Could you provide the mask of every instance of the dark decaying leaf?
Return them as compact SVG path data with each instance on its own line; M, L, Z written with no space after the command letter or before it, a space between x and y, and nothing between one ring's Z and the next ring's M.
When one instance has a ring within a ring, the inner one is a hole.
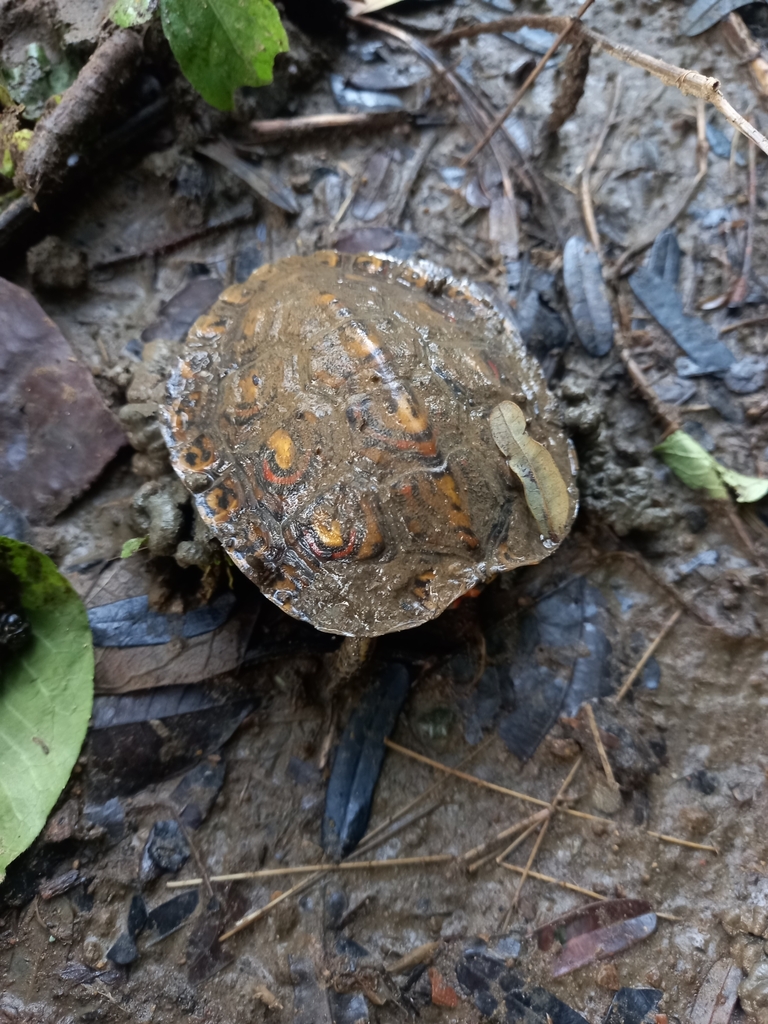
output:
M151 783L189 768L204 757L217 751L229 738L258 703L257 695L217 694L199 685L155 690L149 697L142 694L98 698L95 722L87 743L89 765L89 798L95 803L101 803L117 795L129 795ZM126 724L105 725L111 721L120 721ZM155 724L162 720L163 727L160 731Z
M412 674L410 667L396 662L385 665L378 681L363 697L352 713L338 746L327 789L322 831L322 846L336 860L351 851L363 836L369 817L373 795L385 753L384 741L390 734L408 695Z
M729 1024L738 995L738 991L742 978L742 972L730 958L722 958L712 965L697 994L690 1016L691 1024Z
M389 173L393 158L392 151L379 150L373 153L366 163L365 172L361 181L356 191L351 210L353 216L358 220L369 222L382 214L387 208L388 187L391 182Z
M733 11L748 4L752 0L697 0L682 14L680 26L681 33L688 36L695 36L707 30L729 15Z
M299 206L293 191L289 186L283 184L273 175L259 168L238 156L230 144L222 140L198 146L197 151L218 163L243 180L260 197L288 213L295 214L299 212Z
M664 994L661 990L652 988L635 988L623 987L616 992L603 1024L656 1024L655 1010Z
M517 298L516 319L527 349L542 362L552 350L565 348L569 341L569 331L560 313L564 304L557 290L555 275L536 267L527 259L521 259L520 280Z
M573 937L589 931L593 931L613 922L642 915L652 910L648 901L632 899L615 899L611 900L597 901L575 908L535 930L539 950L547 951L555 940L563 945Z
M197 765L182 778L171 794L170 799L179 809L179 819L184 826L193 829L198 829L207 816L223 785L226 772L226 766L224 760L220 758L214 763L208 760Z
M726 387L735 394L751 394L761 389L765 385L768 366L766 359L758 356L750 355L731 364L724 378Z
M651 912L639 916L616 922L576 936L568 941L554 961L552 968L552 977L561 977L597 960L604 959L622 951L650 936L655 930L657 922L656 915Z
M362 66L355 71L349 78L349 84L354 88L359 90L386 91L390 90L395 91L409 88L426 78L430 73L424 65L415 64L402 68L382 61Z
M613 345L613 328L611 307L603 280L599 258L590 244L580 236L572 236L566 243L563 254L563 271L565 288L577 335L588 353L596 358L606 355Z
M75 358L73 350L62 334L28 292L0 278L0 482L0 495L33 520L42 521L62 511L81 493L97 478L127 440L122 430L105 405L95 385L90 371Z
M156 319L141 332L141 340L146 343L160 339L175 342L182 341L195 320L213 305L224 286L221 280L213 276L199 275L190 281L165 303L161 307Z
M205 912L191 929L187 945L186 957L188 978L191 984L198 985L233 961L233 953L230 944L222 944L217 937L247 912L247 905L245 893L236 888L226 887L223 891L217 887L217 894L209 899Z
M199 900L199 893L197 889L193 889L172 898L156 907L148 913L146 922L145 933L148 937L147 947L153 945L179 929L197 908Z
M347 85L343 76L338 74L330 74L330 80L331 90L338 107L341 111L350 112L381 112L401 110L404 105L400 98L390 93L354 88Z
M574 713L585 699L608 694L611 689L610 664L611 645L606 634L608 623L602 595L582 577L577 577L537 603L519 619L517 644L513 659L505 669L514 682L515 708L500 720L499 733L509 749L522 760L529 759L562 711Z
M210 604L183 614L163 614L150 609L148 596L144 595L128 598L89 609L88 617L92 632L94 645L98 647L130 647L165 644L174 639L190 639L212 631L225 624L234 608L236 601L235 594L228 590Z
M337 238L334 246L337 251L345 253L386 252L394 247L397 242L397 234L389 228L383 227L369 227L365 228L358 228Z
M726 371L734 359L733 353L719 340L716 330L699 318L686 315L683 310L683 303L674 286L666 280L656 275L648 267L641 267L630 276L629 283L636 297L683 350L697 364L700 373L717 373Z
M134 939L127 933L123 932L118 937L106 954L107 959L118 965L126 965L135 961L138 957L138 951Z
M677 286L679 277L681 258L681 252L677 239L675 229L670 227L661 232L655 239L651 248L647 262L648 269L673 287Z

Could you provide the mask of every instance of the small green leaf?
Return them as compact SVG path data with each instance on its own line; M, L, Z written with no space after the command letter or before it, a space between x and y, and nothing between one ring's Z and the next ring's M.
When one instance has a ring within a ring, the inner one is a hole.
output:
M144 24L150 20L157 6L157 0L117 0L110 11L108 17L119 27L128 28Z
M653 449L682 482L693 489L704 489L710 497L723 500L729 497L729 488L734 491L737 502L755 502L768 494L768 480L741 474L722 465L685 431L677 430Z
M8 864L29 846L44 825L47 817L68 780L83 743L92 707L94 663L92 640L86 611L75 591L46 556L25 544L0 536L0 575L18 580L20 610L29 622L31 633L28 643L3 663L0 690L0 882Z
M123 559L127 559L139 551L146 543L148 539L148 535L141 537L134 537L124 542L121 549L120 558Z
M274 59L277 53L287 51L288 39L272 0L159 0L163 29L183 73L209 104L222 110L232 110L234 89L244 85L261 86L271 82Z

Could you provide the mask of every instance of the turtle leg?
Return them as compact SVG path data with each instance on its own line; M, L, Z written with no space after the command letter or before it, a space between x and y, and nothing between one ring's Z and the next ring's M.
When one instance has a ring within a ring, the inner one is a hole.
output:
M327 711L323 725L324 738L321 745L318 763L321 771L326 767L332 749L336 741L341 708L346 703L351 684L361 676L364 669L370 664L375 646L375 638L345 637L339 648L325 657L322 672L322 689L328 697Z

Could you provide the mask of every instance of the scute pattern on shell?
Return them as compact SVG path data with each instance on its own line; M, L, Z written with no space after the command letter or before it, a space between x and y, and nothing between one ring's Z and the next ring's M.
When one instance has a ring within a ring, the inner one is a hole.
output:
M476 286L457 282L429 264L404 264L376 257L321 252L307 257L291 257L257 269L246 282L230 287L190 331L183 356L170 381L165 431L173 466L192 492L198 509L241 570L285 611L327 632L371 637L431 620L474 585L502 571L539 561L557 546L542 537L516 481L492 439L487 418L498 401L511 400L524 410L531 436L548 447L569 488L574 518L577 502L572 455L539 366L526 352L515 327Z

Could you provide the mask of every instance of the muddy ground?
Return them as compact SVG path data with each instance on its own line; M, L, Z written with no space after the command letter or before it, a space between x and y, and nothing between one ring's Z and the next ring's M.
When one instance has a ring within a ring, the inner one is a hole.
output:
M519 876L491 862L471 874L445 862L325 876L219 947L211 937L294 882L290 876L203 886L195 912L161 943L138 938L138 959L122 968L107 958L138 892L151 910L172 895L162 877L141 876L142 852L153 824L169 818L170 794L199 751L225 777L217 797L192 839L193 855L178 877L318 863L327 768L319 768L329 742L328 697L319 682L325 639L286 625L271 606L250 594L237 637L251 633L250 660L236 637L224 653L168 647L140 664L103 649L96 681L102 695L212 680L215 699L192 733L145 708L143 723L161 747L138 793L117 770L94 731L48 833L0 891L0 1019L18 1021L354 1021L523 1019L499 1006L483 1011L459 967L480 947L593 1022L602 1021L619 986L660 990L654 1013L681 1020L727 1021L704 981L721 970L744 982L731 1019L768 1020L768 739L768 651L765 632L766 526L759 512L704 498L678 481L652 453L666 427L630 380L616 344L603 358L590 356L571 333L544 362L580 456L581 509L573 534L549 562L503 578L429 627L381 644L380 663L405 645L423 666L391 738L400 745L485 779L547 801L554 797L583 747L569 805L596 817L556 816L538 851L533 870L607 896L645 899L660 916L653 934L617 955L555 980L551 952L539 952L530 931L589 898L530 877L510 915ZM428 76L396 95L423 119L370 131L255 143L247 124L256 117L336 111L330 77L378 67L381 56L407 74L423 66L405 46L376 33L350 27L347 38L317 39L294 29L274 86L242 96L234 118L211 112L171 70L161 44L153 42L151 74L170 98L169 116L142 141L141 154L102 171L51 208L46 230L87 256L87 282L75 290L45 288L17 242L5 276L32 292L86 365L112 410L157 402L179 338L137 342L168 300L191 282L240 280L261 263L323 247L365 227L391 228L389 255L425 257L484 284L515 307L526 272L559 272L564 239L584 232L578 195L579 171L605 123L620 79L616 118L591 176L606 265L666 218L697 173L695 101L603 53L592 53L583 99L553 140L541 137L563 71L561 57L550 64L518 107L511 126L545 201L518 189L519 259L509 234L489 240L487 209L471 205L450 174L473 143L461 107L444 81ZM92 605L146 588L162 608L183 608L191 578L139 552L128 564L116 560L123 542L141 533L134 497L149 475L163 481L167 466L132 418L121 414L132 440L83 498L29 537L51 555ZM759 155L750 304L701 313L701 300L724 293L741 270L748 204L746 141L740 138L733 160L709 150L706 175L676 223L682 256L679 289L688 312L719 326L765 312L768 281L764 159ZM373 828L442 779L407 825L364 856L376 859L464 853L530 813L531 807L388 750L373 805ZM579 702L571 692L541 744L526 760L509 751L526 725L520 654L536 609L565 591L569 600L553 612L557 629L573 611L578 632L530 646L528 660L569 681L579 659L601 724L619 731L627 754L620 796L609 788L591 737L572 723ZM607 37L719 79L729 100L764 131L768 120L748 75L716 28L690 39L677 32L684 5L668 0L631 5L597 1L585 21ZM748 412L765 399L765 389L741 396L711 377L697 377L672 416L728 466L756 476L768 472L768 425ZM500 110L538 56L508 39L487 34L439 52L491 105ZM220 134L238 140L297 202L297 215L267 203L231 172L194 151ZM630 346L652 386L672 374L681 351L638 303L622 278L615 289L633 318ZM390 21L421 37L503 13L506 7L459 0L392 12ZM678 606L684 609L627 698L616 707L607 700ZM766 355L766 324L723 335L737 357ZM21 38L65 38L48 9L31 4ZM395 960L431 941L436 971L386 972ZM41 881L75 868L80 879L63 895L33 897ZM477 164L491 193L499 177L489 157ZM113 797L117 824L87 811ZM570 4L537 4L536 13L568 13ZM711 123L730 139L732 127L709 109ZM557 285L547 308L568 314ZM374 195L359 191L380 172L384 183ZM524 866L532 839L509 859ZM439 1006L439 977L452 991ZM666 843L648 830L695 844Z

